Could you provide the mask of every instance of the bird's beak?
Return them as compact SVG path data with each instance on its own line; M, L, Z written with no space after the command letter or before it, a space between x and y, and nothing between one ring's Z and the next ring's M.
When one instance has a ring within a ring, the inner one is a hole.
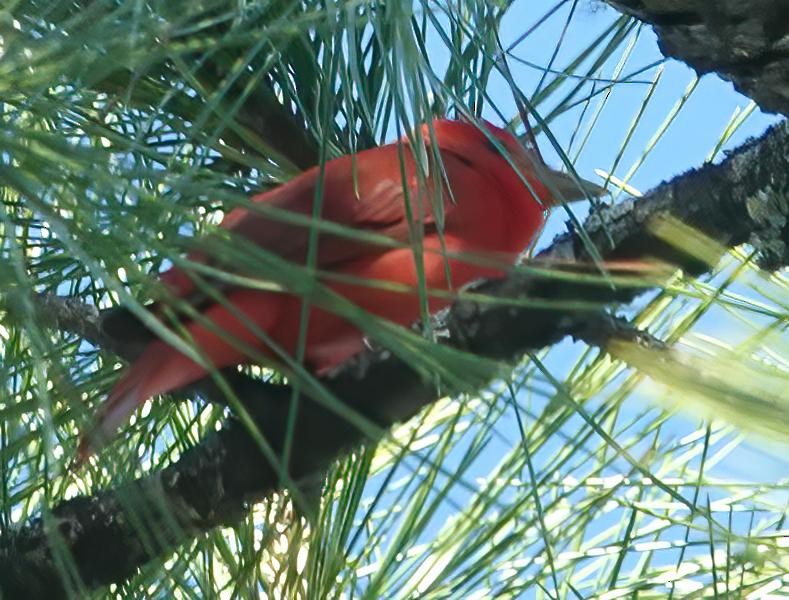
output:
M591 197L600 197L609 194L608 190L594 183L572 175L568 173L561 172L545 166L538 174L539 178L548 191L553 200L552 204L557 205L588 199Z

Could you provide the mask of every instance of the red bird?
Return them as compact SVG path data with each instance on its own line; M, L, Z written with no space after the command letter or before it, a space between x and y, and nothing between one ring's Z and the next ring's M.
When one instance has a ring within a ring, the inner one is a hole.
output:
M320 220L384 236L400 243L398 248L322 232L318 236L314 263L321 283L372 314L406 327L419 319L421 313L416 256L420 256L427 290L455 290L477 278L501 275L530 243L542 225L547 208L561 201L570 201L598 191L591 183L582 191L572 177L547 168L536 154L524 148L513 135L486 122L482 127L461 121L435 120L432 138L426 125L419 130L428 155L437 148L444 168L422 176L406 140L331 160L321 169L314 167L280 187L253 197L253 202L311 218L317 190L322 189ZM295 356L301 321L301 298L295 294L229 286L222 288L226 303L194 302L198 291L191 277L180 268L171 268L160 277L175 295L193 304L216 328L195 322L183 323L193 345L216 369L250 361L240 345L246 344L275 360L274 354L254 330L255 326L288 353ZM96 431L83 439L79 459L84 459L149 397L175 390L204 377L208 370L163 340L153 340L115 385L97 417ZM238 207L227 214L220 226L285 259L305 265L311 227L286 222L260 212ZM314 374L323 374L363 349L363 333L346 319L312 306L307 326L304 363ZM397 291L320 276L320 271L335 275L403 284L414 291ZM450 298L430 296L427 305L432 313L451 303ZM439 227L433 206L443 201L443 227ZM497 259L492 263L466 260L472 255ZM208 263L207 257L193 253L192 261ZM421 236L422 254L413 252Z

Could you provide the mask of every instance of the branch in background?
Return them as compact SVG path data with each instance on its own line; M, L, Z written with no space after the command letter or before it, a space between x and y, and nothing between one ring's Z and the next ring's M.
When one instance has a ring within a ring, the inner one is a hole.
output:
M221 431L212 433L168 468L99 495L70 499L53 508L46 517L4 534L0 542L0 588L6 597L55 597L67 590L57 570L50 546L54 531L71 554L82 581L91 588L130 577L140 567L221 524L238 523L251 503L279 489L279 473L266 461L240 421L230 417ZM773 268L789 263L786 199L789 195L789 125L785 121L733 153L722 164L687 173L659 187L644 198L607 208L587 220L585 229L607 260L633 261L651 257L680 266L693 275L709 270L709 264L665 242L654 233L662 215L671 215L727 246L750 242L758 249L763 263ZM484 292L504 298L525 297L557 303L554 308L526 308L465 301L456 304L448 315L446 343L486 357L510 360L574 334L601 344L612 335L639 336L613 321L606 323L597 310L568 310L560 305L563 300L578 298L611 304L631 301L644 288L615 288L603 283L540 277L521 272L503 280L485 283ZM394 358L372 354L362 370L349 367L325 382L329 390L351 407L383 428L408 418L439 398L433 382L423 381L409 366ZM303 397L295 429L290 474L294 481L315 480L345 450L364 440L362 434L345 420ZM292 389L256 381L231 371L226 374L238 396L243 398L261 432L276 450L282 448ZM559 236L538 258L567 268L591 270L583 241L575 231ZM130 511L145 515L144 523L130 517ZM64 319L54 318L49 322L64 325ZM43 306L57 306L50 299Z
M656 351L664 351L669 349L668 345L651 334L647 331L638 329L631 323L625 319L605 313L595 317L591 317L584 319L577 319L577 324L575 328L570 330L573 338L583 341L592 347L604 348L613 340L634 343L641 347Z
M631 15L654 26L663 54L681 60L701 74L713 72L732 82L737 90L756 101L762 109L789 115L789 4L784 0L719 1L700 0L605 0L622 13Z
M143 60L108 68L106 63L92 69L86 87L110 95L111 99L148 113L152 111L175 114L184 122L180 131L199 143L206 132L221 133L222 144L211 138L211 144L218 152L224 144L251 157L282 156L300 170L318 164L318 144L298 108L285 103L277 94L270 76L274 56L285 53L290 45L298 42L305 31L287 26L277 35L273 23L293 23L289 16L303 9L299 3L277 2L256 7L257 15L239 8L238 15L245 14L246 19L229 19L226 3L214 2L194 9L204 18L181 31L184 10L176 4L160 3L155 9L162 27L144 31L136 43L153 48ZM111 21L129 16L130 11L115 4L76 0L44 7L40 24L55 25L73 39L80 39L104 19ZM248 63L241 65L235 53L237 46L228 43L228 37L237 36L254 36L263 43L255 54L247 57ZM159 52L159 39L172 37L179 51L175 53ZM225 170L248 167L231 156L219 160ZM190 85L184 88L172 88L162 82L181 81L186 77ZM213 94L222 89L221 101Z
M277 97L270 85L265 79L251 91L246 88L249 83L241 78L227 93L228 98L246 97L235 113L235 120L265 143L275 152L285 157L302 171L319 163L317 142L312 136L299 115L289 111ZM235 61L228 58L221 62L218 57L204 62L199 76L206 82L206 89L216 89L221 87L221 82L230 75L235 66ZM242 137L234 135L230 129L222 127L224 137L231 136L234 145L257 156L257 150L249 146Z
M261 82L257 89L250 92L242 90L243 85L237 84L226 94L230 97L239 97L245 93L245 100L236 108L231 120L269 149L272 156L280 155L302 170L318 163L317 143L297 116L286 110L266 82ZM128 104L143 111L150 110L156 94L161 93L153 82L150 86L152 95L150 102L143 91L148 79L154 80L178 77L163 65L159 70L152 68L137 82L133 72L118 71L103 79L94 83L93 87L114 97L121 98ZM196 140L201 140L205 131L222 131L221 138L227 145L250 156L260 156L261 149L225 122L227 115L220 112L224 105L218 105L206 118L201 130L190 129L181 133L187 133ZM188 123L190 115L199 114L211 98L191 97L184 93L169 102L166 108ZM219 85L226 74L218 64L207 60L198 76L208 85ZM229 165L231 170L247 166L237 163L233 158L221 158L220 164ZM127 90L134 81L135 95L129 95Z
M43 327L74 334L95 346L112 352L123 358L128 359L136 355L135 350L123 341L115 338L104 331L102 324L104 313L100 312L94 305L85 303L78 299L45 293L34 296L33 303L37 322Z

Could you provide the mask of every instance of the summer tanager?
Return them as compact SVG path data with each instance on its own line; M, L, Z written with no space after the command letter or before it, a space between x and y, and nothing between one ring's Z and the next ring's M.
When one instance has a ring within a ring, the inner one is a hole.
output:
M389 237L402 244L396 248L320 231L313 265L320 271L367 280L405 284L413 291L405 292L318 276L329 288L376 316L407 326L419 319L421 313L416 256L420 256L426 290L455 290L474 279L501 275L528 245L543 224L546 210L559 202L577 199L599 191L590 183L582 191L574 178L550 169L510 133L485 122L481 127L462 121L434 120L432 137L424 125L419 133L429 156L437 147L443 167L421 176L407 139L326 162L322 175L318 166L305 172L280 187L253 197L251 201L310 218L318 191L322 188L320 220ZM293 294L225 285L221 291L234 309L201 297L192 277L177 267L163 273L160 277L175 295L191 303L227 336L196 322L184 322L191 342L216 369L250 361L230 336L273 358L273 353L253 330L237 316L239 312L286 351L295 356L301 323L301 298ZM205 377L206 369L161 339L152 340L115 385L98 414L94 432L82 440L80 460L84 459L149 397L174 390ZM305 265L311 228L239 207L228 213L220 226L285 259ZM303 363L319 376L363 349L363 334L356 326L330 312L312 306L307 324ZM428 308L433 313L451 301L445 296L429 296ZM217 264L228 271L228 265L193 252L191 261ZM440 228L432 207L443 201L444 223ZM463 256L484 256L488 261L471 261ZM422 253L414 253L417 237L421 238Z

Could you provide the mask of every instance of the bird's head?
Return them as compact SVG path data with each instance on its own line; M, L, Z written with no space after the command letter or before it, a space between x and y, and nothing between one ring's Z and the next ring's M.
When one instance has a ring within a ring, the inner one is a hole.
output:
M477 124L466 121L450 120L434 120L431 125L435 136L442 148L462 156L482 170L490 170L493 165L501 165L502 158L515 168L522 178L539 184L544 190L535 189L542 204L546 206L553 206L608 194L607 190L591 182L551 168L545 164L536 149L529 148L512 133L489 122L484 120ZM426 123L422 128L424 139L431 139L430 127Z

